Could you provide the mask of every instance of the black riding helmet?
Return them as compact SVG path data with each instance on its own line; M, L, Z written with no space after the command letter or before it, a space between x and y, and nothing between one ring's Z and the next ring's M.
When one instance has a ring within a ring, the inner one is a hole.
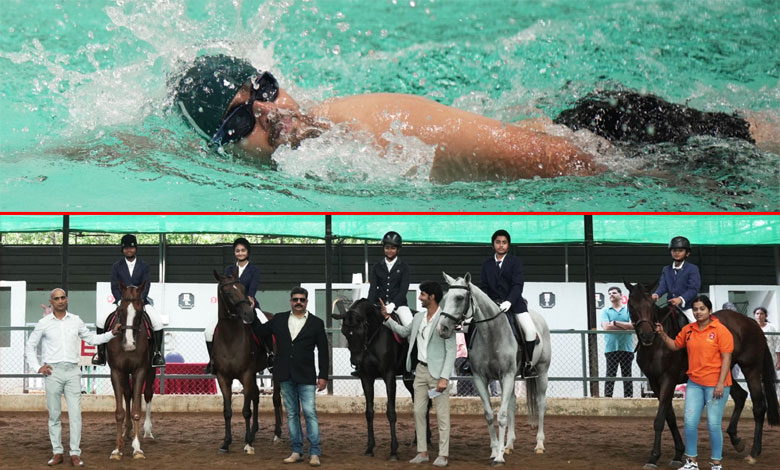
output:
M383 236L382 241L382 245L391 245L396 247L401 248L402 244L402 237L397 232L393 231L389 231Z
M137 246L137 240L135 236L131 234L127 234L122 237L121 242L121 249L128 248L136 248Z
M677 236L672 238L668 246L668 250L670 251L674 249L685 249L689 254L691 251L691 246L689 240L685 237L681 236Z

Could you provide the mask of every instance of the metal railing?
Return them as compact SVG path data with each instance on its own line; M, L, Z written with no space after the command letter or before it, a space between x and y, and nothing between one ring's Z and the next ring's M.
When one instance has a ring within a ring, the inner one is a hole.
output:
M602 396L601 389L604 382L615 381L615 394L619 396L620 383L631 382L632 396L644 396L648 394L647 381L633 360L630 377L606 377L605 335L631 335L635 346L636 339L633 331L551 330L552 359L549 374L548 397L579 397ZM219 393L215 385L215 376L200 373L200 369L208 360L202 328L166 328L166 340L163 350L170 366L158 369L159 393L164 393L191 394ZM43 393L43 381L41 375L29 370L24 355L24 346L33 326L11 327L0 327L0 394L29 393ZM338 328L332 328L327 330L333 352L330 357L333 373L330 377L333 382L332 394L336 395L355 396L363 395L359 379L350 375L352 370L345 341ZM109 367L84 365L82 371L82 387L86 393L113 394ZM261 388L271 383L269 371L265 370L257 375ZM465 387L471 378L453 371L452 380ZM377 380L375 394L382 397L385 392L382 382ZM588 347L590 335L595 336L596 351L589 351ZM399 397L409 394L404 387L398 386ZM780 342L780 333L769 333L769 337ZM524 384L519 377L517 387L521 394ZM187 373L175 373L176 369L188 368ZM184 365L174 365L174 361L182 361ZM240 385L236 382L232 387L240 389Z

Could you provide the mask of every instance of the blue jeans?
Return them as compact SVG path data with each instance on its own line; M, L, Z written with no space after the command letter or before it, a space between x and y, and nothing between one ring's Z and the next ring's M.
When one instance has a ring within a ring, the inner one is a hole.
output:
M698 426L703 408L707 407L707 423L711 444L712 460L720 461L722 457L723 438L722 433L722 422L725 406L729 395L730 387L725 387L723 397L719 399L714 399L713 394L715 387L709 387L698 384L689 379L687 383L684 412L684 424L685 450L686 455L690 457L697 457Z
M318 420L315 405L316 385L301 384L288 380L280 383L282 396L287 414L288 429L292 452L303 455L303 442L300 415L302 409L306 425L306 432L310 447L310 456L321 455L320 441Z

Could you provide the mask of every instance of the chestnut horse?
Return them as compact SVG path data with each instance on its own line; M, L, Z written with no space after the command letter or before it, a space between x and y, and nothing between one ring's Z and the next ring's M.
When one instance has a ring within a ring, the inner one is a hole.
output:
M123 437L123 424L125 428L125 436L130 437L132 432L133 459L144 459L145 455L141 448L139 434L141 411L141 395L143 394L146 404L146 416L144 424L144 438L149 437L153 439L151 421L151 402L154 390L153 385L155 377L151 364L151 326L144 313L144 302L141 295L145 287L145 282L138 286L126 286L121 280L118 285L123 295L111 323L120 322L121 333L106 344L107 361L111 371L111 379L116 401L116 446L109 459L120 461L124 444ZM123 398L127 409L123 409ZM112 326L107 325L107 331Z
M675 314L665 314L650 297L658 284L650 285L624 283L629 292L628 306L639 342L637 360L639 367L647 377L659 400L659 407L654 423L655 439L650 458L644 468L654 468L660 455L660 441L665 421L669 426L675 441L675 461L680 462L684 450L671 402L675 385L687 381L687 352L683 350L673 352L664 346L655 331L655 322L662 323L666 334L674 338L681 329L673 318ZM769 424L773 426L780 424L780 416L775 386L776 378L773 356L767 345L763 331L753 319L732 310L721 310L713 313L732 333L734 344L731 363L739 365L746 380L753 404L753 412L755 423L752 449L745 459L752 464L762 452L762 437L765 414ZM746 446L737 433L737 425L747 397L747 393L735 379L730 387L730 395L735 404L727 431L733 446L740 453Z
M225 422L225 433L223 442L218 450L223 453L228 452L232 439L231 427L232 409L231 405L233 380L237 379L242 383L244 398L242 413L245 420L245 440L244 453L254 454L253 442L258 429L259 389L257 385L257 372L268 367L268 358L264 348L259 347L252 334L250 326L255 319L256 313L245 293L243 286L235 276L223 276L214 270L214 275L218 282L218 322L213 343L213 363L216 375L223 398L223 414ZM273 399L275 419L274 442L278 441L281 435L281 401L280 388L277 382L273 380ZM250 427L250 416L252 420Z

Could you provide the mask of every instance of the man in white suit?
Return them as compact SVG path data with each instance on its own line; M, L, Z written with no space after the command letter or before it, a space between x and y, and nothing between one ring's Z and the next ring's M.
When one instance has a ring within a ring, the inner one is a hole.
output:
M429 399L433 399L436 410L439 433L439 454L433 465L439 467L447 466L448 462L450 428L449 379L456 357L456 341L454 335L444 340L438 333L438 323L441 311L438 305L444 295L442 289L437 282L426 281L419 285L420 292L419 299L424 309L415 315L410 325L403 326L392 320L382 302L382 312L386 319L384 324L400 336L410 338L409 350L406 361L406 370L415 372L414 387L414 404L415 424L417 435L417 454L409 463L418 464L429 461L426 434L426 413Z

